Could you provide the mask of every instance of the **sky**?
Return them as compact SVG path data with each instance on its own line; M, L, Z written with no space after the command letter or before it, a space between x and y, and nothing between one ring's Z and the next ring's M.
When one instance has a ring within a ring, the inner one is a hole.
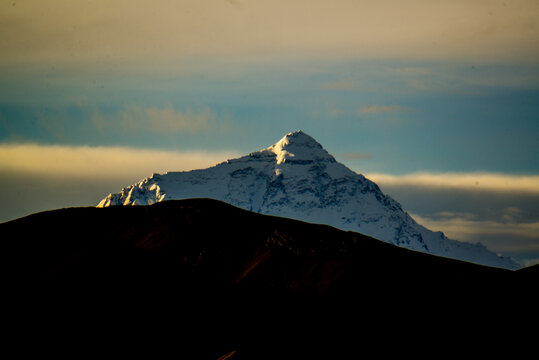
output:
M539 261L539 1L426 1L370 1L234 0L126 1L0 0L0 222L39 211L70 206L93 206L109 194L156 172L200 169L272 145L290 131L303 130L319 142L341 162L378 183L384 192L394 197L419 223L457 240L482 243L493 250L531 265Z

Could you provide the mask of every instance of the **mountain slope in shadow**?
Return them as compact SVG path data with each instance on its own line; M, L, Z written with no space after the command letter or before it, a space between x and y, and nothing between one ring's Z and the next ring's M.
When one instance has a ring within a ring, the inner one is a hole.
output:
M336 353L387 342L404 345L417 341L441 341L455 325L463 331L485 330L495 324L501 330L505 329L500 320L526 311L528 293L538 279L537 267L514 271L492 268L407 250L357 233L341 231L332 227L252 213L215 200L193 199L163 202L150 206L63 209L36 214L0 225L4 282L14 327L27 335L29 325L43 339L68 337L71 343L83 342L86 346L91 333L113 341L116 348L121 337L130 339L129 351L138 352L132 343L160 343L155 349L171 348L190 358L215 358L230 353L233 359L276 357L285 348L301 357ZM50 333L52 323L60 324L63 331ZM103 345L105 340L93 344Z

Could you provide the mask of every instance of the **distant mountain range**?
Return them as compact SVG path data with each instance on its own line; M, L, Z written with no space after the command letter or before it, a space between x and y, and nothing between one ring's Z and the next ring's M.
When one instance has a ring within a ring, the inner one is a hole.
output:
M257 213L273 215L334 226L340 229L355 231L408 249L489 266L510 269L518 269L522 266L509 257L501 256L491 251L481 244L472 244L449 239L443 233L430 231L413 220L397 201L384 194L376 184L338 162L314 139L301 131L286 135L272 146L237 159L229 160L207 169L182 172L169 172L163 175L156 174L107 197L100 202L98 207L117 205L145 205L172 199L213 198Z
M111 347L121 354L141 354L142 348L155 356L166 349L166 354L189 359L216 359L223 355L233 359L268 358L333 358L356 357L367 351L380 350L387 346L401 354L429 352L430 346L448 346L452 349L470 349L470 343L449 340L457 329L460 337L484 335L494 328L497 333L514 332L521 318L536 308L531 296L539 275L539 266L514 271L483 266L409 250L360 234L331 227L253 213L210 198L160 202L150 206L60 209L36 214L0 225L2 248L4 324L10 344L20 341L19 350L31 343L41 349L53 347L54 353L74 347L76 353L111 351Z

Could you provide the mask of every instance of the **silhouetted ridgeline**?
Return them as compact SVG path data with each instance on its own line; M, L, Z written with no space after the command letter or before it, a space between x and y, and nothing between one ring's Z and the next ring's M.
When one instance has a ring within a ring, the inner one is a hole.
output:
M417 341L443 342L458 325L460 335L495 329L502 335L510 326L516 327L536 310L531 307L531 295L539 279L537 266L514 272L481 266L403 249L357 233L343 231L330 227L252 213L215 200L193 199L158 203L151 206L64 209L39 213L0 225L2 244L3 281L9 303L8 318L12 321L14 341L26 338L43 340L51 347L54 339L92 349L111 344L117 349L125 345L124 354L150 349L171 351L189 358L215 358L236 350L231 359L272 357L287 347L287 354L301 357L352 351L390 341L406 347Z

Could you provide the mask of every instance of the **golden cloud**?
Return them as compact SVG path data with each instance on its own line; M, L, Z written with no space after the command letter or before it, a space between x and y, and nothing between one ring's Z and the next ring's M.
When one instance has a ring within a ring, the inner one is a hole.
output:
M539 176L535 175L516 175L489 173L431 173L423 172L403 175L393 175L377 173L371 173L367 175L373 181L383 186L406 186L471 190L488 191L511 192L539 194Z
M128 147L99 147L22 144L16 145L3 143L0 147L0 173L47 177L63 177L83 179L95 179L140 178L148 176L156 172L161 173L168 171L184 171L209 167L225 160L238 156L235 152L172 151L126 148Z
M353 90L355 87L352 81L348 80L342 80L334 82L323 84L320 89L329 90Z
M539 16L539 2L532 0L496 2L486 0L470 1L441 0L437 1L424 0L405 2L399 0L363 1L282 0L249 2L229 1L213 1L187 0L174 2L162 0L147 1L131 0L77 2L69 0L32 1L4 1L0 2L0 64L49 63L104 60L118 62L125 66L128 61L135 61L140 66L147 66L166 59L174 66L178 60L186 57L219 56L267 58L268 54L342 57L347 56L372 58L453 59L500 61L536 61L539 57L539 28L536 23Z
M445 235L451 238L466 241L473 241L479 235L505 236L509 239L514 238L515 236L533 239L537 239L539 232L539 222L512 222L508 223L504 222L474 220L463 217L436 219L420 216L415 213L410 215L419 223L434 231L443 231ZM522 249L516 249L516 244L509 242L507 246L514 250L524 250ZM539 243L535 245L533 250L539 250ZM526 245L526 250L530 250L528 245Z

